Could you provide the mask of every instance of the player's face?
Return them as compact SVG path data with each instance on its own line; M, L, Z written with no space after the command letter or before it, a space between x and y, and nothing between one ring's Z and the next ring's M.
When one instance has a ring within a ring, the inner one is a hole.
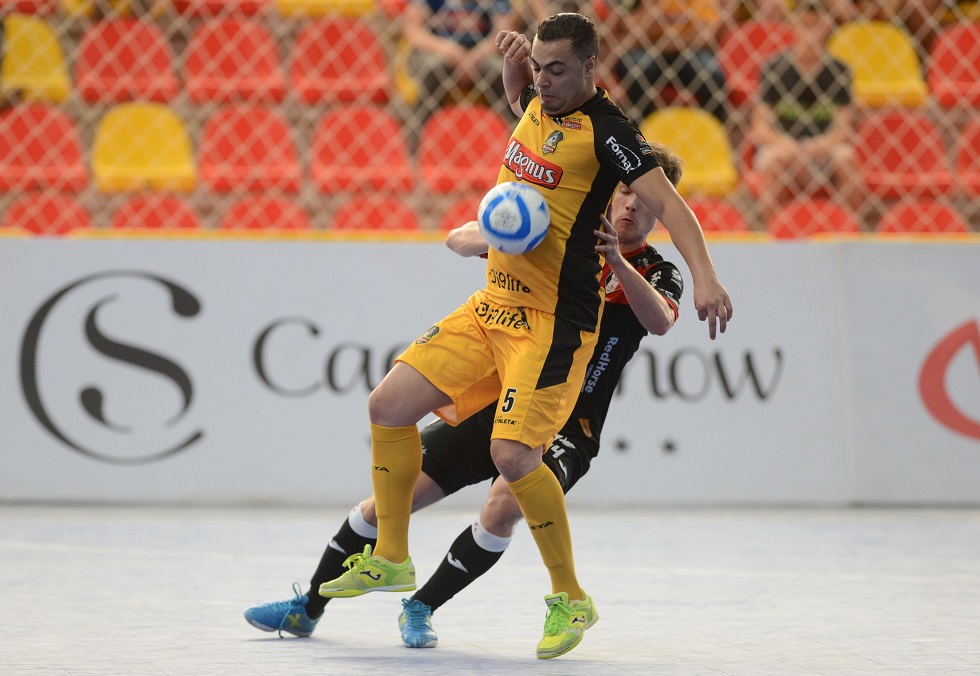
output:
M535 39L532 45L530 60L534 83L544 112L553 116L569 113L577 108L594 94L594 76L596 57L591 57L583 62L572 52L570 39L546 42Z
M624 184L620 184L615 192L610 208L609 220L620 241L620 245L630 249L638 247L643 243L656 224L656 220L649 208L645 205L629 187Z

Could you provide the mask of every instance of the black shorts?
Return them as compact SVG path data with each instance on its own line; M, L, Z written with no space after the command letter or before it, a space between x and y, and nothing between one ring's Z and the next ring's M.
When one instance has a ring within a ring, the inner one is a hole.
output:
M454 427L439 419L424 427L421 433L423 452L422 471L435 481L447 496L465 487L497 478L498 473L489 451L495 403ZM543 461L557 477L566 494L589 469L591 460L598 453L598 442L575 431L577 426L568 426L569 435L564 428L543 455Z

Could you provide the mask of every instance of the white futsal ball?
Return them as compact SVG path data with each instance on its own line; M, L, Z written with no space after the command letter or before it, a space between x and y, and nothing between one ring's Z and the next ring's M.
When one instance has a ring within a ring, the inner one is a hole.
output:
M506 254L522 254L532 250L544 239L550 224L550 211L542 194L529 184L517 182L506 182L497 185L486 194L479 205L478 214L479 229L484 239L491 248Z

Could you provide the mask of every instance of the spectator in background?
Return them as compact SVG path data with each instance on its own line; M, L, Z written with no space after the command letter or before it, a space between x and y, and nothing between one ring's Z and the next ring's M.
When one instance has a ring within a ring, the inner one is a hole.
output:
M760 95L752 113L750 140L755 146L754 164L762 178L760 209L765 224L780 205L800 193L808 194L816 187L830 185L839 199L856 212L862 203L860 176L853 144L853 110L850 72L848 67L828 54L824 46L834 26L834 18L820 0L798 0L790 19L798 37L794 47L778 56L763 68L760 79Z
M613 5L611 45L615 51L616 62L614 68L627 100L635 107L631 111L637 118L647 117L655 108L656 93L668 86L692 91L700 106L724 122L726 118L727 93L724 76L717 58L719 32L724 23L720 0L625 0L625 6Z
M516 22L510 0L410 0L403 13L404 35L412 50L408 62L408 68L419 89L421 118L425 118L451 94L477 93L492 107L503 113L509 108L501 76L503 59L495 43L497 32L504 30L513 30Z

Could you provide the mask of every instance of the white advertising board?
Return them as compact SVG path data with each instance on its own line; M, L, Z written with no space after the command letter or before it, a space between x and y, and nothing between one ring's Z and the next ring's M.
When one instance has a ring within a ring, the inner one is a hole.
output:
M367 397L399 350L483 284L483 262L455 257L439 243L0 239L0 459L0 500L82 501L228 504L251 502L349 504L370 493ZM980 503L980 342L974 338L980 311L979 246L854 243L718 243L711 255L736 304L729 332L712 342L695 316L689 280L679 323L666 337L648 337L625 374L603 433L603 451L568 500L583 505L941 503ZM670 245L662 253L686 269Z

